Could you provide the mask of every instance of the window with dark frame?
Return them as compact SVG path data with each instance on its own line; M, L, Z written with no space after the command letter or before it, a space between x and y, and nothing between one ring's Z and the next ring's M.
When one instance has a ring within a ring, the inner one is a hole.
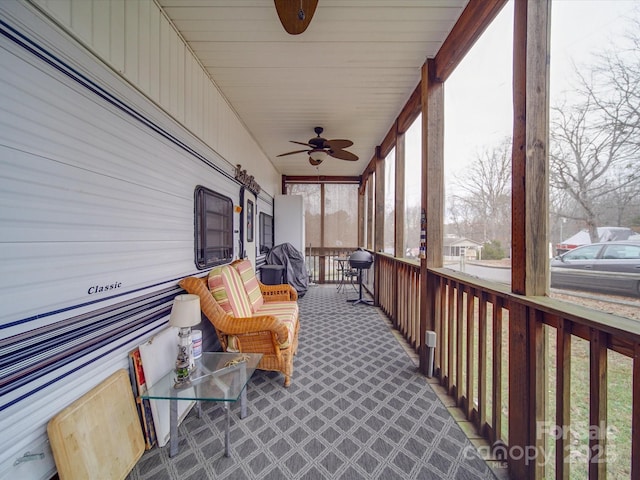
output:
M260 212L259 217L259 232L260 236L259 251L261 254L265 254L269 252L273 247L274 238L273 227L273 216Z
M247 206L246 219L247 231L246 236L247 242L254 242L254 204L251 200L247 200Z
M197 268L202 269L229 262L233 259L233 203L231 199L202 186L196 186L195 193L195 261Z

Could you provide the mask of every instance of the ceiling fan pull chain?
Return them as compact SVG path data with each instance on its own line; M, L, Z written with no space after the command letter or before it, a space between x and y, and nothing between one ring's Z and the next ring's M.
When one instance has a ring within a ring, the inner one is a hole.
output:
M300 8L298 13L298 17L301 21L305 19L305 13L303 9L303 0L300 0Z

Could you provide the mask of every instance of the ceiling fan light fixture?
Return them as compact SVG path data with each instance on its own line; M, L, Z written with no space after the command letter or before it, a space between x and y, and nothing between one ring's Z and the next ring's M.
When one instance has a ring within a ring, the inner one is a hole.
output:
M327 158L328 154L325 150L319 149L314 149L309 152L309 155L310 159L314 161L316 165L321 163Z

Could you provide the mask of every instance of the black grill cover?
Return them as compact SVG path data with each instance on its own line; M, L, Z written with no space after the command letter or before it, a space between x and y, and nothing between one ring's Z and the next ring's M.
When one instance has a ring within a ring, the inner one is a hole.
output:
M303 254L289 243L283 243L272 248L266 257L267 264L276 265L285 265L285 276L284 281L288 283L295 288L300 297L304 295L308 289L308 275Z
M362 249L358 249L352 253L349 257L349 263L352 268L363 269L369 269L372 264L374 259L372 254Z

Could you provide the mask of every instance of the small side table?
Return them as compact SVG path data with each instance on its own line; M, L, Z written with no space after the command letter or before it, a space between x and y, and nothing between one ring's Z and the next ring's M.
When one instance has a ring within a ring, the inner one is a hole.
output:
M200 419L202 401L224 402L224 407L226 416L225 435L225 456L230 457L230 404L240 399L241 403L241 411L240 418L245 418L247 414L246 386L262 357L262 354L253 354L218 352L204 352L200 358L196 360L196 366L190 377L191 385L185 388L179 389L174 388L176 373L172 370L140 396L146 399L165 399L170 401L170 458L178 454L178 425L177 402L181 400L197 401L198 415Z

